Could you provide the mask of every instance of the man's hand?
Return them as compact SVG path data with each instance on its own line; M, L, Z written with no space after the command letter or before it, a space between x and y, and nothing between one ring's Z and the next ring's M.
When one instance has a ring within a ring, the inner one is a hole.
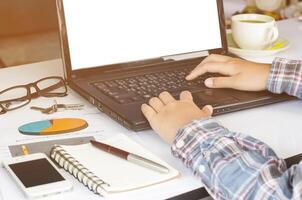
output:
M207 72L212 73L219 73L226 76L226 77L209 78L205 81L205 85L210 88L231 88L240 90L251 91L260 91L266 89L266 85L270 71L271 65L263 64L256 63L247 61L237 58L227 57L229 56L215 55L214 54L209 56L198 65L186 78L188 80L192 80L203 74Z
M175 100L173 96L167 92L161 93L158 98L156 97L150 98L149 105L143 104L141 108L144 115L146 117L154 131L158 133L167 143L171 144L175 137L178 130L191 122L191 121L201 119L206 119L211 117L213 110L212 106L205 106L201 111L195 104L192 97L191 92L185 91L180 94L180 100Z

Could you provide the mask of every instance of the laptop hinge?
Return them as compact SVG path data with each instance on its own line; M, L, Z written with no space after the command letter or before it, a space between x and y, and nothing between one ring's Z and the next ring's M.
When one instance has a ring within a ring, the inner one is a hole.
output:
M228 53L228 49L226 48L217 48L219 49L215 49L209 50L209 54L216 54L227 55Z
M181 54L175 55L162 57L162 58L164 61L169 60L179 61L184 60L196 58L201 57L205 57L209 55L209 51L198 51L200 52L196 52Z

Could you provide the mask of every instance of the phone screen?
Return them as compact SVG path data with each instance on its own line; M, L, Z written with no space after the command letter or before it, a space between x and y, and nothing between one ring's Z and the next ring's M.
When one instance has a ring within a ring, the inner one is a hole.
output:
M15 174L23 184L26 188L37 186L45 184L52 183L65 180L49 162L47 159L43 158L41 159L40 159L28 161L8 165L10 168Z

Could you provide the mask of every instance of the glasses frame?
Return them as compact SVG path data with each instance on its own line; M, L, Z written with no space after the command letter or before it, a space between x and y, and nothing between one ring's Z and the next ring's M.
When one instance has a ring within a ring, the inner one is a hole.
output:
M26 96L19 98L11 99L3 101L0 101L0 106L2 109L2 111L0 111L0 114L4 114L9 111L15 110L24 106L28 105L31 101L32 99L40 97L62 97L67 96L67 85L65 81L62 77L56 76L49 76L51 77L46 77L38 80L32 83L27 84L23 85L14 86L1 91L0 90L0 95L10 90L16 89L19 88L24 88L28 91L27 92ZM49 86L49 87L42 89L38 88L38 83L48 79L56 79L60 80L57 84ZM17 100L24 101L28 100L28 102L22 105L9 109L2 105L9 103L13 101L19 101ZM66 92L60 93L51 93L49 92L60 87L64 87L65 91ZM30 88L35 88L36 91L32 93Z

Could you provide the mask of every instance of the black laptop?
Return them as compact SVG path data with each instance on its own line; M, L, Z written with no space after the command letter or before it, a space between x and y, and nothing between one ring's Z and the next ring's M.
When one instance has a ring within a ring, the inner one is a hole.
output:
M227 47L222 0L112 0L108 1L94 0L57 0L63 62L65 66L67 80L71 88L87 99L99 109L127 128L137 131L150 128L140 109L141 104L164 91L168 91L177 98L182 90L188 90L192 92L196 104L201 107L208 104L214 105L214 115L231 112L283 101L290 99L287 95L274 95L267 92L244 92L227 89L210 89L205 87L203 81L214 74L206 74L193 81L186 81L185 76L193 69L207 56L212 53L221 54L228 54Z

